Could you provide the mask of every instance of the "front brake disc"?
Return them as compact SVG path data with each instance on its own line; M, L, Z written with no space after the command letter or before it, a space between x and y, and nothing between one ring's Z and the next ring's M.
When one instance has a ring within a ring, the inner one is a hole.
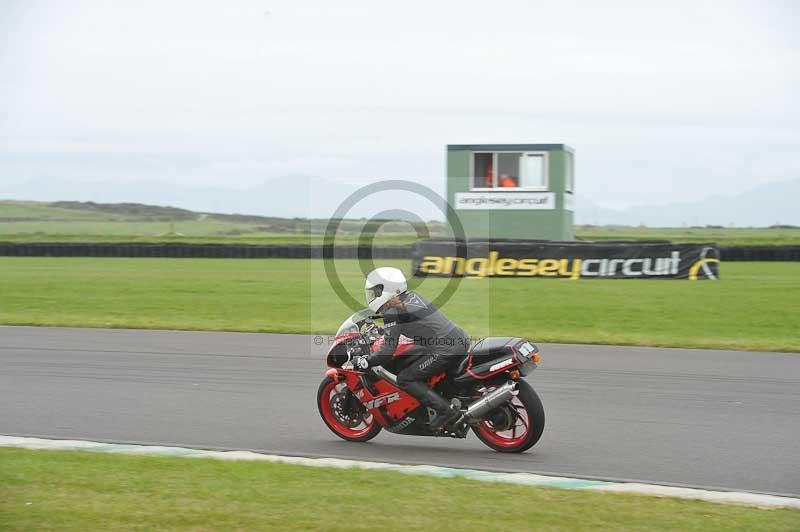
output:
M332 396L330 400L331 411L338 421L343 425L349 428L354 428L363 422L363 414L347 407L349 402L347 394L343 392L339 392Z

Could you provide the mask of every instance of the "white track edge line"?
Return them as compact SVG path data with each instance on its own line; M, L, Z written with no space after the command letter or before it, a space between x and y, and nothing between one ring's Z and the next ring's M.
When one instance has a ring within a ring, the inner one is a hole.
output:
M0 435L0 447L10 447L34 450L79 450L153 456L194 457L227 460L240 460L261 461L317 467L352 468L389 471L438 477L456 477L488 482L499 482L538 487L600 491L700 500L715 503L746 505L764 509L779 508L800 509L800 498L796 498L746 492L706 490L631 482L615 482L521 473L506 473L423 465L409 465L330 458L311 458L258 453L249 451L214 451L171 446L117 444L78 440L62 440Z

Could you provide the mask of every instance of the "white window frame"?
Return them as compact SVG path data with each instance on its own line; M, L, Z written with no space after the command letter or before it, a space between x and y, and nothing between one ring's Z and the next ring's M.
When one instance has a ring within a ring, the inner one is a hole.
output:
M483 192L512 192L549 191L549 153L545 151L498 150L500 151L474 151L470 152L469 170L470 191ZM530 155L543 157L543 166L544 182L543 186L506 188L497 186L498 182L498 175L496 170L498 167L498 159L497 154L505 153L520 154L520 165L518 177L521 183L523 179L523 173L526 166L523 163L524 158ZM493 187L474 187L475 176L474 157L477 154L492 154L493 182Z
M570 194L574 193L575 171L575 163L574 158L571 154L567 153L565 155L565 192Z

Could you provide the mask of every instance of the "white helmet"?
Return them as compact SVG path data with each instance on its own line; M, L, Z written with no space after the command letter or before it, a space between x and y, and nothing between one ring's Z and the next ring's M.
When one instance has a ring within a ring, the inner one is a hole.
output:
M367 275L365 286L365 294L368 307L374 312L378 312L383 305L395 296L403 293L407 291L407 282L405 276L399 269L392 267L381 267L374 270Z

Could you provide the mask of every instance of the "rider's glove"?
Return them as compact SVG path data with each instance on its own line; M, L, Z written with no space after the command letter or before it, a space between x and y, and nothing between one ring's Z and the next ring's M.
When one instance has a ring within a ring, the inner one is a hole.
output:
M361 370L365 370L369 367L369 363L367 357L363 356L354 356L351 361L355 369Z

